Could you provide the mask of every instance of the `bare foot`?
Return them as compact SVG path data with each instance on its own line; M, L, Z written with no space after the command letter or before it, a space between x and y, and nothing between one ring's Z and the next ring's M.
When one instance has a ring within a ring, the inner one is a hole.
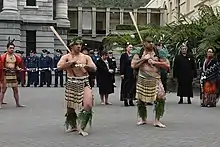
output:
M142 125L147 124L147 121L141 121L143 120L139 121L138 120L137 125Z
M26 107L23 105L17 104L16 107Z
M155 122L154 126L160 128L166 128L166 126L160 122Z
M77 128L70 128L68 129L64 132L69 133L77 131Z
M85 136L83 137L90 135L88 133L84 131L80 131L79 134L80 135Z

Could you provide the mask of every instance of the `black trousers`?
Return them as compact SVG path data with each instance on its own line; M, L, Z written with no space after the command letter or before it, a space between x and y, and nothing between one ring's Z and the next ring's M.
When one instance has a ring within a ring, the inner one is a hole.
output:
M37 71L34 72L28 71L28 79L27 86L29 86L33 84L35 85L33 86L37 86L39 83L39 72Z
M58 78L60 78L60 86L63 86L63 71L55 71L55 87L59 86L58 85Z
M41 71L40 74L40 87L41 87L46 84L48 86L52 85L51 84L52 78L51 80L52 76L51 71L49 70L43 70L45 71Z
M23 75L19 72L15 73L17 74L17 78L18 84L21 84L23 88L23 86L24 86L26 82L24 78L24 81L22 83L22 79L21 75Z

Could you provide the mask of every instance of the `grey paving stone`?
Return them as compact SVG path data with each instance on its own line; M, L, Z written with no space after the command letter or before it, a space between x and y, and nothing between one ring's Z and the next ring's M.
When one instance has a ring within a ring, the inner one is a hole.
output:
M137 127L135 124L137 119L136 107L131 107L125 108L119 100L120 83L117 81L117 87L115 90L115 94L110 95L110 99L113 104L112 106L105 106L99 105L98 89L94 87L95 101L93 126L89 131L90 135L87 137L82 137L76 134L78 133L66 134L64 132L64 115L65 111L64 106L64 100L63 96L64 90L61 88L20 88L21 103L27 106L24 108L15 108L15 106L11 89L8 89L5 100L8 104L4 105L4 109L0 111L0 147L136 147L220 147L220 142L219 138L220 134L220 119L219 115L220 111L220 106L213 108L201 108L199 105L199 98L197 95L193 100L193 104L189 105L185 104L181 105L177 104L178 99L175 93L169 93L167 96L166 112L162 121L168 126L164 129L155 128L150 125L141 126ZM149 107L148 115L151 120L153 119L153 107Z

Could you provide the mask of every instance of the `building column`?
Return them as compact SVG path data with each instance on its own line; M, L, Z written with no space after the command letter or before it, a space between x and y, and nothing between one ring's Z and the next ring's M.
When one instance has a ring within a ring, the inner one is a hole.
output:
M92 37L96 37L96 8L92 8Z
M151 22L151 9L147 9L147 24L150 24Z
M82 18L83 16L82 11L82 7L78 7L78 36L80 36L81 38L82 34Z
M165 22L164 21L164 16L165 14L163 9L161 12L160 10L160 26L163 26Z
M120 23L121 25L124 24L124 9L120 9Z
M137 21L137 14L138 16L137 11L139 10L135 9L134 8L133 13L134 17L137 24L138 24Z
M57 27L62 27L69 28L70 26L70 21L68 19L68 0L56 0L56 16L55 18L57 22Z
M108 35L110 31L110 8L106 8L106 35Z
M3 6L2 11L0 14L0 30L1 34L0 43L0 49L1 47L4 51L6 49L6 45L8 42L8 37L9 37L12 39L10 40L15 39L16 50L20 50L21 42L21 22L19 13L18 8L18 0L3 0Z
M1 13L4 14L13 14L13 15L17 13L18 15L18 8L17 4L18 6L18 1L16 0L3 0L3 8Z

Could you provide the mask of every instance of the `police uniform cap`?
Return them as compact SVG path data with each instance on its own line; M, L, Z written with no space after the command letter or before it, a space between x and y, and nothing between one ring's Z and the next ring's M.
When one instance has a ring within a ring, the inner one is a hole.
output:
M30 53L34 53L35 55L36 51L32 50L31 50Z
M48 51L45 49L42 50L43 53L47 53Z
M16 50L15 53L21 53L21 51L20 50Z
M56 49L55 52L63 54L61 53L63 52L59 49Z
M24 51L20 51L20 54L24 54Z

